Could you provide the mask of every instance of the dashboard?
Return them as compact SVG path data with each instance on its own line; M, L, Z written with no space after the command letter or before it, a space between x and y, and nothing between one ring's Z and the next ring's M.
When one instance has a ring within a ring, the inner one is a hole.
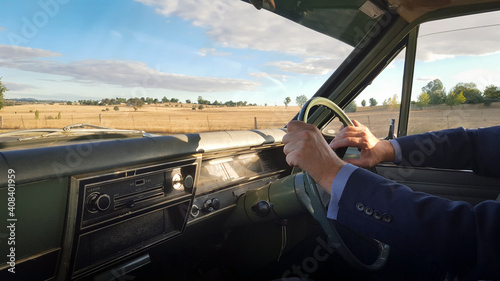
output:
M217 211L232 207L236 204L237 199L248 190L258 188L270 183L290 172L289 168L284 160L282 146L254 150L234 152L229 155L216 155L208 156L202 163L193 206L192 206L188 223L203 219Z
M239 197L249 190L261 187L279 178L289 171L283 164L281 145L263 148L209 154L205 157L199 154L171 161L128 167L103 173L90 173L72 176L69 201L72 208L68 209L62 259L66 263L60 267L59 276L65 276L69 279L78 279L97 272L121 259L125 260L129 257L181 234L187 226L229 210L234 207ZM149 259L147 254L134 262L136 268ZM98 279L105 279L112 274L109 270L98 274Z
M249 190L260 188L290 173L283 154L281 140L283 129L266 132L209 133L192 136L165 137L110 141L45 148L2 152L4 162L0 162L3 168L16 170L18 182L16 196L19 221L16 255L17 280L111 280L152 262L149 251L183 236L186 229L232 211L239 198ZM0 279L5 280L12 277L7 271L9 266L2 256L0 271ZM71 165L75 155L68 156L68 151L83 151L87 153L76 165ZM6 189L0 189L0 198L7 197ZM38 162L28 162L36 157L40 157ZM59 168L66 163L66 169Z

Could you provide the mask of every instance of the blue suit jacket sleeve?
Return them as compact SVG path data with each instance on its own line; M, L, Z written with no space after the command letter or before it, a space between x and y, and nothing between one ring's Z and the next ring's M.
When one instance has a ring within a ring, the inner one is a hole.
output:
M475 274L475 277L486 279L500 278L500 212L500 201L486 201L474 206L466 202L451 201L443 198L419 192L414 192L408 187L394 182L362 169L356 169L347 180L338 204L337 221L361 233L397 248L411 253L415 258L439 263L449 272L455 275ZM488 128L471 130L460 128L405 137L397 139L402 153L402 164L417 166L425 166L460 169L473 169L477 174L500 177L500 148L498 144L500 137L500 126Z
M356 169L352 174L347 183L339 202L339 209L337 217L338 222L358 232L410 253L416 259L439 263L449 272L460 277L472 271L482 278L498 278L500 274L498 268L500 261L500 204L496 201L486 201L474 207L465 202L453 201L419 192L414 192L408 187L386 179L363 169Z
M476 174L487 176L500 177L500 149L499 145L500 139L500 125L495 127L481 128L473 130L469 129L459 128L403 137L396 139L401 148L402 158L400 164L412 166L423 166L439 168L464 169L472 169Z

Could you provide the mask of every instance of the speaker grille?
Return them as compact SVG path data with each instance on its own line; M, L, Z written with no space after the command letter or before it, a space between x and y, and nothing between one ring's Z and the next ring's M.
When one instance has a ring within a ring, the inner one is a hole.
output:
M102 228L79 236L79 241L77 251L74 271L75 273L90 266L106 262L113 259L116 256L134 252L154 243L160 242L180 233L184 224L189 202L184 202L177 205L167 207L123 221L117 224Z

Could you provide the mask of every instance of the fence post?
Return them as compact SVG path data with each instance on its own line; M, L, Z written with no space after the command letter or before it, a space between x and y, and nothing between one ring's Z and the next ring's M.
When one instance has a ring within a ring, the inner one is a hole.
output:
M254 117L254 125L255 129L258 129L257 122L257 117Z
M102 116L103 115L99 114L99 124L102 125Z
M3 128L3 118L4 117L0 116L0 128Z

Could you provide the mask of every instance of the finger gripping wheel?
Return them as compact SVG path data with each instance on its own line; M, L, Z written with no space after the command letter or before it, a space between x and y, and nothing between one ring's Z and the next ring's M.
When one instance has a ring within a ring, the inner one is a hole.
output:
M298 196L313 217L321 226L328 237L331 244L336 250L349 264L358 269L362 269L372 271L380 270L386 263L389 253L389 246L371 238L369 244L374 246L378 252L376 259L370 263L366 263L361 261L351 252L342 239L332 221L327 218L327 211L320 198L315 181L307 172L303 172L303 175L297 175L296 185L303 185L303 190L306 195ZM353 126L352 122L346 114L333 102L325 98L318 97L312 99L307 102L299 113L298 120L307 122L307 116L310 110L313 106L320 105L325 106L332 110L345 126Z
M338 107L335 103L328 99L321 97L317 97L309 100L305 104L300 111L298 115L298 121L302 121L307 123L307 119L310 111L314 106L324 106L328 108L334 112L336 116L338 116L340 121L342 122L344 126L354 126L351 120L340 107ZM342 159L345 154L348 147L342 147L335 150L336 154Z

